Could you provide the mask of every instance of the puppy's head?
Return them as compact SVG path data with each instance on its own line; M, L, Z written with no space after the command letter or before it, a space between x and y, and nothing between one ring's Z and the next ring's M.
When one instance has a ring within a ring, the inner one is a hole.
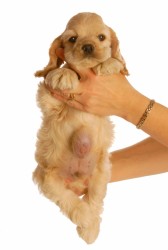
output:
M55 39L51 45L49 52L50 59L48 64L43 70L36 72L35 76L46 76L49 71L54 69L60 67L63 62L60 58L57 57L56 52L56 48L64 48L65 62L73 66L74 64L76 68L91 68L104 61L111 57L116 59L123 63L124 67L123 73L127 75L128 73L126 67L125 62L120 52L119 46L119 42L115 33L112 29L105 25L101 17L94 13L83 12L78 14L71 18L66 27L65 31L59 37Z

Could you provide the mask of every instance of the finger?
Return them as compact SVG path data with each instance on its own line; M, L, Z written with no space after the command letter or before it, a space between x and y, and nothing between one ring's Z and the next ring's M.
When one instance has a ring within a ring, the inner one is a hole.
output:
M72 96L78 96L82 94L82 93L78 91L78 92L67 89L61 90L57 89L53 89L49 88L48 89L51 93L51 94L56 96L60 96L66 99L71 95Z
M94 77L95 75L95 74L92 69L86 68L85 69L83 68L84 69L79 68L75 67L77 66L71 65L71 68L76 71L79 76L80 76L80 80L83 81L81 80L85 80L91 77Z
M75 97L72 99L68 97L70 96L66 93L54 92L52 95L58 100L68 104L68 106L78 109L82 111L86 111L85 108L82 103L81 104L79 100L78 102L78 98L77 98L79 94L75 94Z
M86 111L85 106L82 106L84 105L75 99L71 101L71 100L66 101L67 105L71 107L81 111L85 111L86 113L87 109Z
M64 102L71 101L77 101L81 99L78 97L82 95L82 93L74 93L67 91L61 91L63 92L57 91L51 91L52 96L56 97L55 98Z

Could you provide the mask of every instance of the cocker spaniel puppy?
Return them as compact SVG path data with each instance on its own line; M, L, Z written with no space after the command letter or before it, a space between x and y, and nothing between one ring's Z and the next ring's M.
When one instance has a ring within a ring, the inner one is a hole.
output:
M104 24L102 19L98 14L85 12L78 14L71 18L66 27L64 32L53 41L49 50L49 62L44 69L35 73L36 77L44 77L44 80L39 84L37 96L37 101L43 115L41 127L38 132L35 157L38 164L33 174L33 179L37 183L40 190L45 196L59 206L61 211L76 225L79 236L89 244L95 241L99 233L101 218L101 214L103 210L103 200L106 194L107 185L111 177L111 165L109 161L109 148L112 144L113 140L113 125L108 117L98 116L76 110L68 106L67 104L55 99L50 92L49 88L62 90L67 89L74 91L77 87L79 83L79 76L68 65L74 66L79 69L90 68L98 75L117 73L128 74L125 62L120 52L118 40L115 33L111 28ZM57 48L64 48L65 64L56 54ZM73 99L72 94L69 99Z

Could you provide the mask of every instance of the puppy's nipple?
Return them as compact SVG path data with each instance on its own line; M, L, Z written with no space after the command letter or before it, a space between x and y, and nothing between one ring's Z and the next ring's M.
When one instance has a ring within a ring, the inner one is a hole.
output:
M76 156L80 158L85 158L83 157L87 156L91 149L91 139L89 135L81 133L78 134L78 132L73 136L72 141L72 148L73 152Z

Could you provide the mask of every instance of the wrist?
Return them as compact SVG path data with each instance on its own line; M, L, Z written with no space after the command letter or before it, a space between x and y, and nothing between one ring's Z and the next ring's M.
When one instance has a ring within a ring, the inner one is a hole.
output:
M141 94L137 91L134 89L133 88L131 92L130 90L129 99L128 97L123 107L123 114L122 118L131 123L135 125L137 125L145 110L150 101L150 99L145 96Z

